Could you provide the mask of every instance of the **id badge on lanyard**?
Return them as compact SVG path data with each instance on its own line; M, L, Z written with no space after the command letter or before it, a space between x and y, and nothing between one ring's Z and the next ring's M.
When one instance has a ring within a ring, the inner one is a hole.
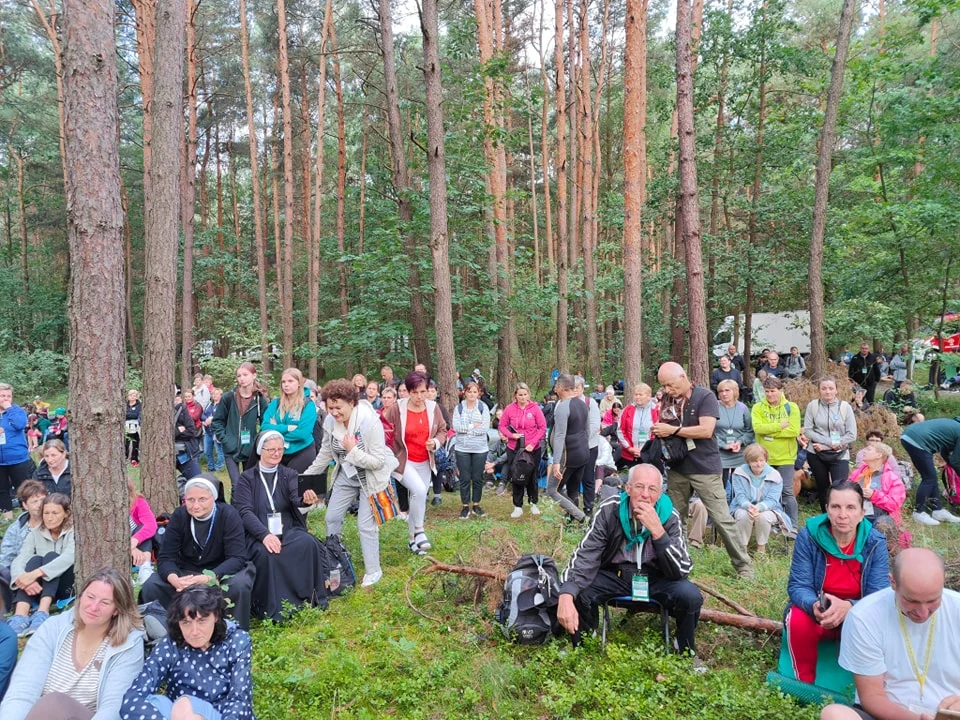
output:
M279 470L274 476L272 490L268 485L262 473L259 473L260 478L266 492L268 501L270 505L270 511L267 515L267 525L269 533L276 536L281 536L283 531L282 518L281 514L276 511L273 495L275 491L279 474Z
M639 572L641 561L641 554L642 542L637 547L637 567L638 571L633 575L632 582L632 599L636 601L649 602L649 579L647 574Z

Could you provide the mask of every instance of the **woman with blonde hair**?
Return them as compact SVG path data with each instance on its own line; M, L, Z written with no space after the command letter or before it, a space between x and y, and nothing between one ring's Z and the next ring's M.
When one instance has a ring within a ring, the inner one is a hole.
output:
M308 488L317 492L318 488L304 486L304 473L316 458L317 450L313 433L317 418L316 405L310 401L304 389L305 380L301 372L296 368L289 368L283 371L281 379L281 394L270 403L265 412L261 426L262 431L272 430L281 433L284 441L284 452L281 464L294 470L301 476L299 491L301 496Z
M110 568L103 568L90 577L81 587L75 609L57 615L39 629L27 644L17 665L0 709L0 716L5 720L105 720L119 717L123 696L142 668L144 659L142 621L137 611L130 575Z

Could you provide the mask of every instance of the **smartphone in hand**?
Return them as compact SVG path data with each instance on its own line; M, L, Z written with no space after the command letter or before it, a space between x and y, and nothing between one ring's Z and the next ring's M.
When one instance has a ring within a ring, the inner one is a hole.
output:
M818 600L821 613L822 612L826 612L831 605L831 602L822 589L819 594Z

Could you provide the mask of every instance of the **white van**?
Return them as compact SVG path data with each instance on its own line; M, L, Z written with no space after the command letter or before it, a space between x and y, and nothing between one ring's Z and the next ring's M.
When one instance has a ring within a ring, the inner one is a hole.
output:
M752 313L751 352L755 356L764 348L772 349L782 356L789 354L791 347L797 347L803 356L810 353L810 325L809 310L797 310L778 313ZM744 334L745 316L740 314L738 332L734 336L734 316L727 316L715 334L713 340L713 352L716 357L724 355L730 345L735 345L742 353L744 346Z

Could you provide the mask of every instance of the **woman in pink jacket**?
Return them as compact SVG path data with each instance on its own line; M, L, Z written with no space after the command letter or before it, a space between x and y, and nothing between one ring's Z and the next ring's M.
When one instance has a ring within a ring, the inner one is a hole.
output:
M529 386L525 383L518 383L515 388L514 401L505 408L498 424L499 433L507 444L507 457L504 474L509 476L512 486L514 509L510 517L519 518L523 513L523 501L525 490L530 503L530 512L534 515L539 515L537 474L542 456L542 441L546 434L546 423L545 418L538 404L532 401ZM529 469L520 476L514 477L513 471L514 461L520 448L530 455L530 463L524 463ZM523 447L519 446L519 439L523 439Z
M151 557L153 546L153 541L158 529L156 518L146 499L138 492L131 478L128 475L127 484L130 501L130 521L131 533L130 548L133 564L138 567L138 584L143 584L153 572Z
M874 442L867 444L862 453L863 462L850 475L850 480L861 485L863 489L865 517L882 529L883 523L892 521L898 530L902 530L902 518L901 511L906 495L906 489L899 475L893 471L887 461L892 455L892 449L886 444ZM902 533L900 541L902 546L909 546L909 533Z

